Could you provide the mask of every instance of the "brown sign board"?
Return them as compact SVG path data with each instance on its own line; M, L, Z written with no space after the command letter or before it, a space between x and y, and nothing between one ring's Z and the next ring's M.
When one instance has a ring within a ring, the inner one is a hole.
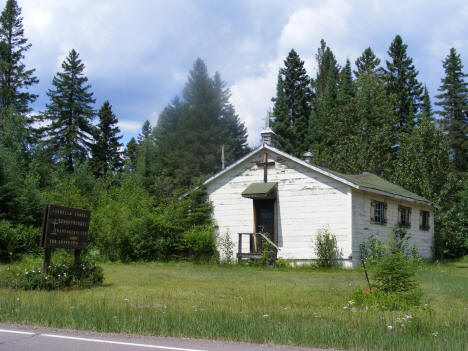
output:
M84 249L87 245L91 211L83 209L78 209L56 205L48 204L44 206L42 233L40 246L47 248L60 248L80 250Z

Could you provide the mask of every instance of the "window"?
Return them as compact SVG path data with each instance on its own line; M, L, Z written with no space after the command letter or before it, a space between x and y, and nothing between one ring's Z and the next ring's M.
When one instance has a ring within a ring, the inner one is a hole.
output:
M399 221L398 223L400 227L406 228L410 228L411 224L410 217L411 219L411 208L402 206L400 206L398 207L399 217Z
M372 200L371 203L371 223L383 225L385 225L387 221L386 220L386 209L387 207L386 203L380 201Z
M428 231L430 228L430 212L421 210L420 213L420 230Z

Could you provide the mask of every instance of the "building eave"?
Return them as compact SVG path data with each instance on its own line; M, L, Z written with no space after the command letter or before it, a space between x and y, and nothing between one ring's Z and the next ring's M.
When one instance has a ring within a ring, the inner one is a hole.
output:
M263 150L270 151L280 156L296 163L308 169L314 170L316 172L339 182L347 185L354 189L377 194L397 199L438 208L440 207L436 204L428 201L419 200L375 189L360 186L341 177L304 161L280 150L266 144L262 144L261 146L251 152L228 167L212 176L206 180L200 185L190 190L179 197L180 200L191 192L209 184L216 179L222 176L241 164L246 160Z

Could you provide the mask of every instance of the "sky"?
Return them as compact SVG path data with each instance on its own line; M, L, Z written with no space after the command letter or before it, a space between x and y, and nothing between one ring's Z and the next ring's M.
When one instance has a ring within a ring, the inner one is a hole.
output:
M408 47L408 53L419 73L418 79L426 84L431 95L435 97L443 74L442 61L452 47L456 48L466 66L464 71L468 73L468 0L453 1L409 0L405 1L321 0L166 0L17 0L22 11L25 36L32 45L25 58L26 68L35 68L40 82L30 90L40 95L33 107L35 112L43 111L48 100L46 93L56 72L61 71L61 64L71 49L76 49L86 66L85 72L94 93L97 111L104 101L109 100L118 119L124 143L138 134L144 121L148 120L155 126L160 113L169 102L181 93L192 65L199 56L204 60L211 75L218 71L231 90L231 101L248 130L250 146L258 145L265 116L272 107L271 99L275 94L277 75L289 51L294 48L304 62L309 75L314 77L316 73L315 55L323 37L343 66L347 58L353 63L366 47L371 47L384 64L388 48L396 34L400 34Z

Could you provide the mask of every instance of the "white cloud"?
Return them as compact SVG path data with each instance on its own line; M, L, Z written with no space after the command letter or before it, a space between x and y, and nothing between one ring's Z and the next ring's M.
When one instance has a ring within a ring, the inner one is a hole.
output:
M121 119L118 123L118 125L121 131L124 132L129 132L134 133L139 132L142 126L142 123L138 121L122 120Z

